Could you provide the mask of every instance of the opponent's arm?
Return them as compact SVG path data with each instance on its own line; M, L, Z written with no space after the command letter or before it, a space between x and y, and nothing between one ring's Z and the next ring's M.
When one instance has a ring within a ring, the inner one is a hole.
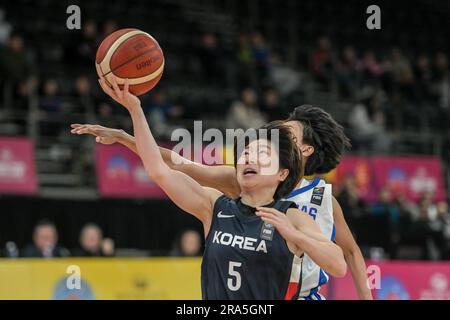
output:
M175 170L180 171L188 175L203 186L210 187L218 190L230 197L234 198L238 197L240 193L240 189L236 179L235 170L233 167L224 165L213 166L209 166L197 163L183 157L171 150L165 148L159 147L164 162L171 168ZM138 155L135 137L127 133L123 130L104 127L99 125L85 124L71 124L72 130L70 131L74 134L90 134L95 136L98 143L106 144L119 143L125 146Z
M300 256L303 252L308 254L309 257L326 272L336 277L343 277L346 273L346 263L341 248L325 237L322 233L318 225L307 215L301 213L298 209L292 208L288 209L287 213L285 214L273 208L259 207L257 213L264 221L273 225L288 243L293 244L296 248L296 254Z
M136 137L136 147L145 169L150 178L161 187L173 202L183 210L195 216L202 221L206 230L209 225L215 200L221 195L217 190L203 187L190 177L183 173L172 169L164 162L156 142L151 132L142 109L138 98L129 92L128 80L125 80L124 89L120 90L116 82L115 77L111 75L108 79L112 84L113 89L108 86L103 78L99 80L103 90L110 96L128 110L132 119L135 137Z
M336 231L335 240L338 246L342 248L345 260L350 270L360 299L369 300L373 299L371 291L368 287L366 265L360 249L355 241L351 232L345 220L342 209L337 201L333 196L333 214Z

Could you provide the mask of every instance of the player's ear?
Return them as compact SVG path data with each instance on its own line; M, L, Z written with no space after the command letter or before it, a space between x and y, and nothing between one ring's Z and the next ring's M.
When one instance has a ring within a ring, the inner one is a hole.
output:
M283 181L288 177L289 173L289 169L281 169L278 174L278 178L281 183Z
M313 146L305 144L300 147L300 151L302 155L302 157L309 157L313 154L315 150Z

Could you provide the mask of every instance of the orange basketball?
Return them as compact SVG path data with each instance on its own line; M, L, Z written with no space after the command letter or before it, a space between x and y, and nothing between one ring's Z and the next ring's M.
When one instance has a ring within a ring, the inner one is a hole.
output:
M147 33L137 29L129 28L116 31L105 38L100 45L96 54L96 69L99 76L106 76L111 73L117 77L117 82L122 89L126 77L129 79L129 86L130 92L138 96L147 92L153 88L159 81L163 73L164 65L164 58L163 53L157 41Z

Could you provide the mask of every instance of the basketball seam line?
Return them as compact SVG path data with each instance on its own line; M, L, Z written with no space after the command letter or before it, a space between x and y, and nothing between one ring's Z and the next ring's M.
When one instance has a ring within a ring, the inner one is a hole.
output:
M96 59L96 63L100 64L105 58L107 54L111 48L118 39L119 38L126 34L130 32L136 31L140 31L136 29L132 29L128 31L121 35L113 41L112 40L108 47L104 50L105 54L101 61L97 62L97 57ZM131 39L136 36L141 35L142 35L142 33L138 33L125 40L126 42L129 39Z
M158 46L155 46L143 52L137 56L130 59L124 62L118 66L117 66L113 69L112 69L105 74L101 75L104 77L105 77L110 73L133 61L154 50L158 48ZM133 77L136 78L141 78L139 77ZM134 78L130 78L128 79L132 79ZM112 56L111 59L112 61Z

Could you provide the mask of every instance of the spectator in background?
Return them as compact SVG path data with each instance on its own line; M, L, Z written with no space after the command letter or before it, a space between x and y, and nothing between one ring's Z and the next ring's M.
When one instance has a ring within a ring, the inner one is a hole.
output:
M365 205L359 193L358 187L356 186L355 179L354 175L347 175L344 179L343 183L338 192L336 198L341 206L344 213L347 221L351 228L355 219L361 216L366 214L366 210Z
M93 223L89 223L84 225L80 233L80 237L79 242L81 247L74 252L74 256L83 257L107 257L114 256L114 243L112 239L106 238L103 237L103 233L99 226Z
M270 80L270 84L274 86L278 91L284 97L288 96L294 92L299 89L301 80L300 74L292 68L282 62L281 56L277 54L270 54L270 67L269 72Z
M439 245L441 255L441 259L446 260L450 260L450 214L447 201L441 201L437 203L437 211L438 215L437 222L437 228L441 234L441 237Z
M251 49L253 60L255 65L257 84L259 86L267 81L268 72L269 68L269 51L268 46L265 39L260 32L254 32L251 36Z
M328 37L324 36L320 36L317 42L317 47L312 56L312 69L313 73L317 79L321 84L325 90L329 90L334 71L334 59L331 46L331 43Z
M438 103L440 107L440 114L445 117L443 122L441 119L441 123L447 123L450 119L450 73L448 59L444 52L440 51L436 54L434 66L434 80L433 82L434 90L438 99Z
M361 103L355 105L349 117L349 123L352 130L352 139L355 149L365 148L363 149L377 152L388 152L391 145L391 139L385 127L385 118L384 111L382 106L384 97L382 91L378 90L371 98Z
M74 87L72 96L73 95L74 99L71 111L78 114L92 113L93 115L94 111L95 99L93 95L92 90L91 83L86 75L81 75L76 78Z
M11 24L6 21L5 17L5 13L3 9L1 7L0 9L0 47L6 44L6 43L9 38L12 28Z
M114 32L118 30L119 28L117 21L113 20L114 19L110 19L106 21L103 26L103 30L102 39L106 38L109 35Z
M264 95L263 107L262 109L265 114L267 117L267 121L271 122L272 121L287 117L288 116L283 113L285 113L281 106L279 95L277 90L272 88L265 90Z
M149 117L150 124L156 135L162 136L163 135L167 135L170 127L170 123L175 120L180 119L184 114L184 107L173 103L168 99L164 90L162 89L154 89L154 90L149 100L143 103L143 110L147 117Z
M213 33L207 33L203 35L201 43L198 54L204 75L204 79L209 83L219 82L221 85L225 79L225 72L224 68L225 64L225 56L224 52L220 47L218 43L217 38Z
M432 87L433 74L429 59L426 54L420 54L417 58L414 68L415 82L415 93L417 98L420 102L431 101L433 100Z
M174 247L170 255L173 256L185 257L202 256L202 243L200 234L194 230L186 230L181 233L181 236L178 237L175 242Z
M336 68L336 73L337 81L339 88L340 92L344 98L349 98L353 97L359 87L359 72L360 68L356 53L356 52L352 46L348 46L343 49L340 60L338 62Z
M59 94L59 83L54 79L50 78L45 81L43 85L42 92L39 101L39 109L42 116L42 120L40 124L40 132L45 135L50 136L58 136L61 131L63 124L62 122L64 117L63 108L63 100Z
M361 61L362 75L362 86L366 87L377 86L380 82L385 72L384 68L381 63L377 59L376 54L372 51L366 51L363 56Z
M394 200L388 187L383 187L380 191L378 202L371 207L370 211L372 215L387 218L388 225L386 226L389 230L389 234L390 238L386 242L388 246L387 249L391 258L395 259L397 252L397 248L400 241L400 229L399 225L400 219L400 211Z
M390 190L388 187L384 187L380 190L378 202L372 206L371 211L372 215L384 215L388 216L392 224L397 224L400 217L400 213L399 209L395 204L392 198Z
M12 86L15 87L19 81L23 81L25 79L30 75L34 73L34 70L31 63L29 63L26 53L23 39L20 35L16 34L12 34L7 43L6 48L0 48L0 82L5 86L6 80L10 81Z
M94 20L90 20L83 22L81 35L79 32L74 34L73 39L69 43L71 44L66 49L66 61L71 64L86 68L92 69L93 62L95 61L96 52L99 44L97 24Z
M242 91L241 96L241 100L235 101L231 106L227 116L227 127L232 128L240 128L245 130L251 128L257 128L261 126L267 122L266 117L262 114L257 105L257 96L255 90L247 88Z
M17 86L14 98L14 111L24 112L29 110L30 99L32 95L36 93L38 86L38 79L35 77L30 77L20 81Z
M243 87L252 86L256 86L256 76L254 70L254 61L248 35L245 33L240 33L238 40L238 45L236 58L238 65L237 71L238 75L238 79L237 83L239 88Z
M401 51L398 47L394 47L391 52L391 56L387 63L388 68L392 77L394 88L395 91L399 91L404 97L411 99L414 97L414 76L410 61L408 59Z
M11 119L9 124L2 124L0 127L0 134L13 135L27 135L27 126L26 126L28 118L27 113L29 110L30 103L33 96L36 90L38 83L37 79L34 77L30 77L27 79L25 79L19 82L16 87L13 98L13 107L14 108L10 109L11 114L15 114L14 119Z
M421 259L428 260L436 259L438 254L437 250L442 238L440 233L433 221L430 218L429 214L430 208L432 204L427 197L423 197L419 205L419 216L413 220L409 232L405 238L408 243L418 245L421 249Z
M45 258L64 257L68 257L70 254L68 250L58 245L58 233L55 225L51 221L47 220L42 220L36 224L33 233L33 243L28 245L23 252L23 257L32 258Z

